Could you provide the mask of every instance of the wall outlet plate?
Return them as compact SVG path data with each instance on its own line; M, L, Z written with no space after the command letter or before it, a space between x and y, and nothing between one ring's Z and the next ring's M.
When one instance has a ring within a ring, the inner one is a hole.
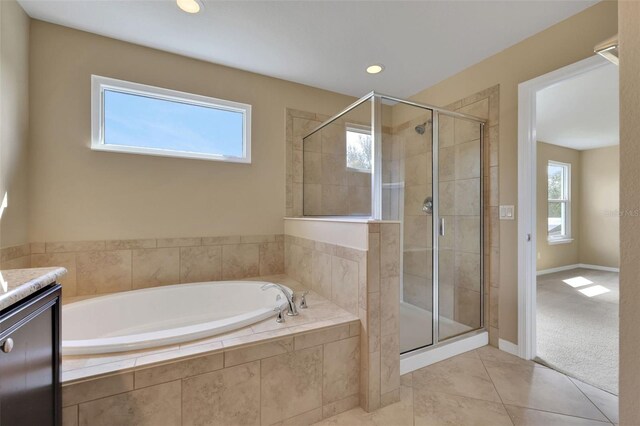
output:
M499 207L499 219L502 220L515 220L515 207L512 205L502 205L500 206Z

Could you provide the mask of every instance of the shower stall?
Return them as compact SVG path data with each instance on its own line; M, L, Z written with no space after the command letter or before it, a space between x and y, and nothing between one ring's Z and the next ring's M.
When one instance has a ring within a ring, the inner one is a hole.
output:
M483 146L484 120L471 116L372 92L309 132L302 140L303 188L303 216L355 216L380 220L400 221L401 225L400 340L400 353L413 354L456 340L484 328L483 219Z

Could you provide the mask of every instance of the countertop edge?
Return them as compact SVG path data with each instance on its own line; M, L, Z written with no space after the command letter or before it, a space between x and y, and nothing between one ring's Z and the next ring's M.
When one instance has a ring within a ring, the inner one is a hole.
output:
M0 311L5 310L41 289L55 282L67 273L66 269L62 267L54 267L52 268L33 268L5 270L0 271Z

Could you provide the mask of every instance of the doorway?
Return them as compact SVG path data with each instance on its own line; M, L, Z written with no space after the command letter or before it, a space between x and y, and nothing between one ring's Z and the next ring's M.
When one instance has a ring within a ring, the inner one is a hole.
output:
M618 372L618 332L619 198L618 68L600 57L593 57L521 84L519 88L519 198L519 350L522 357L534 360L606 391L617 394Z

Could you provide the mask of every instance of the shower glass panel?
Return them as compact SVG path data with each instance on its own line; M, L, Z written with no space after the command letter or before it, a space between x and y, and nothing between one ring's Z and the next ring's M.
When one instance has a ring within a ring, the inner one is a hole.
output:
M371 197L372 181L373 142L371 121L372 113L371 101L367 100L354 108L324 124L318 129L304 138L302 146L303 208L303 216L371 216L372 201Z
M402 255L403 263L400 300L400 352L405 352L428 346L433 344L433 298L432 237L433 222L432 157L432 121L433 115L432 110L396 102L386 102L383 98L382 121L387 125L382 128L382 218L388 220L398 220L402 222Z
M438 337L439 341L462 334L481 327L482 303L481 223L482 219L481 152L482 126L479 122L448 116L442 113L438 116L438 141L439 209L440 223L438 235L438 304Z

